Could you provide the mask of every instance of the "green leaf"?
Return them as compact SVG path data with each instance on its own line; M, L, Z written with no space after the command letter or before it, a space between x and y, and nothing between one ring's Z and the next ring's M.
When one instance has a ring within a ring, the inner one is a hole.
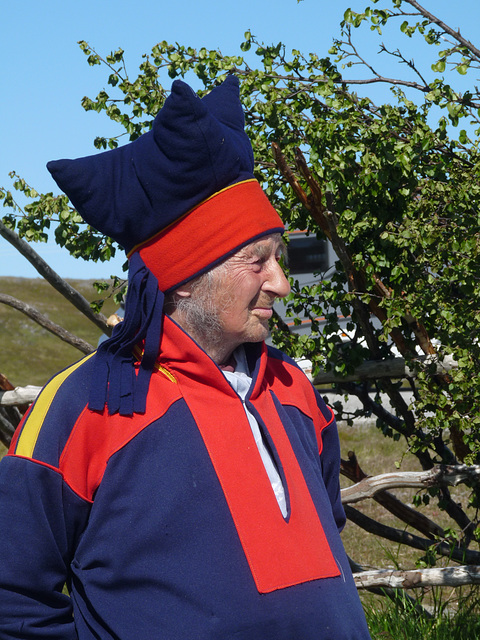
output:
M446 66L446 62L444 58L443 58L431 65L432 70L439 73L443 73L445 70Z

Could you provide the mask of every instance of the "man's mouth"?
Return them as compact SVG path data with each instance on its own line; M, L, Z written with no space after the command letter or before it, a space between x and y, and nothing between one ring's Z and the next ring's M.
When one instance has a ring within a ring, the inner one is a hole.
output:
M269 303L262 305L257 303L251 310L257 318L268 320L272 317L273 313L273 306Z
M262 297L253 300L250 308L252 313L258 318L262 320L268 320L272 317L273 313L273 307L275 299L268 298Z

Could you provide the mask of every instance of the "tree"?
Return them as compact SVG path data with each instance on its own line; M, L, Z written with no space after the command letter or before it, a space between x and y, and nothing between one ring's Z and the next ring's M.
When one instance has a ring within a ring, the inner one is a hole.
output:
M413 0L375 0L362 14L346 9L339 36L324 56L286 51L282 44L264 45L248 31L240 47L242 55L225 56L219 52L160 42L145 56L137 79L127 77L122 49L102 58L87 42L79 42L89 64L107 67L109 90L81 101L85 109L103 112L119 124L122 135L94 140L98 149L115 148L123 134L131 141L146 131L168 92L162 84L178 76L193 79L205 92L231 72L239 74L247 128L255 149L257 177L290 228L303 228L331 242L338 257L334 274L319 274L315 284L302 288L294 281L287 307L294 318L302 312L313 322L311 335L296 335L277 322L275 341L292 355L310 358L314 376L321 370L331 371L341 392L359 397L363 408L351 416L338 404L339 417L351 421L359 414L373 416L382 435L405 440L405 450L416 456L423 471L440 464L477 463L480 452L480 348L477 338L480 327L479 288L480 92L475 86L460 92L442 75L451 68L460 81L480 65L480 50ZM95 259L107 259L116 249L109 239L82 227L79 218L64 196L37 193L15 174L13 187L33 201L21 209L10 191L3 189L0 195L9 211L2 221L30 240L44 238L53 219L57 220L54 239L74 255L81 253ZM396 29L408 44L413 38L433 52L430 69L421 69L400 50L381 45L382 55L399 62L407 73L393 78L382 75L355 47L355 30L367 27L380 36L383 29ZM467 549L480 538L477 510L480 496L476 480L471 480L470 505L459 506L447 487L429 491L453 520L456 532L443 532L447 544ZM364 362L393 360L400 353L412 373L399 380L388 376L351 382L351 376ZM389 100L380 104L357 92L381 83L392 87ZM347 317L350 342L341 341L339 319ZM411 406L406 402L401 388L407 383L414 397ZM456 367L442 369L442 364L454 360ZM392 409L386 409L381 399L387 396Z

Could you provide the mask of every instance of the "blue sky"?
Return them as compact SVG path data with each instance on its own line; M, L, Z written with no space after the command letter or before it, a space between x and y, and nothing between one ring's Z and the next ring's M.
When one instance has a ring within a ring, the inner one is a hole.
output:
M76 42L84 39L103 56L120 47L125 50L129 73L135 77L143 53L148 53L154 44L163 40L194 46L220 49L224 54L238 54L244 33L248 28L261 40L267 43L285 42L287 48L326 55L344 12L348 6L360 11L368 4L367 0L346 0L334 3L321 0L244 0L180 0L176 3L159 0L114 1L106 0L19 0L3 4L1 11L2 33L0 40L0 83L2 94L0 105L0 185L10 189L9 171L14 170L39 191L59 192L44 165L50 160L65 157L77 157L95 152L93 142L94 136L117 132L106 116L84 111L80 103L83 96L94 97L106 84L106 71L101 67L90 67ZM121 272L122 256L106 265L89 263L71 258L53 243L32 245L62 277L100 278ZM480 3L476 0L464 0L456 5L449 0L425 0L422 4L453 27L457 27L478 46L480 42ZM37 272L7 242L0 238L0 276L37 277ZM379 42L369 38L362 42L374 56Z

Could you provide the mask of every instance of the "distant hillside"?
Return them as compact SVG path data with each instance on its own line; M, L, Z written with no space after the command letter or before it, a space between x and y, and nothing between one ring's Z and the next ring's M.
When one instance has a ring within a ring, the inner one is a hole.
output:
M23 386L28 384L43 385L57 371L80 359L83 355L80 351L62 341L38 325L20 312L0 303L0 371L16 386ZM88 320L42 278L36 279L0 277L0 292L14 297L33 306L52 320L96 347L100 334L98 328ZM70 284L90 301L100 298L90 280L67 280ZM115 310L114 302L108 299L102 312L107 316Z

